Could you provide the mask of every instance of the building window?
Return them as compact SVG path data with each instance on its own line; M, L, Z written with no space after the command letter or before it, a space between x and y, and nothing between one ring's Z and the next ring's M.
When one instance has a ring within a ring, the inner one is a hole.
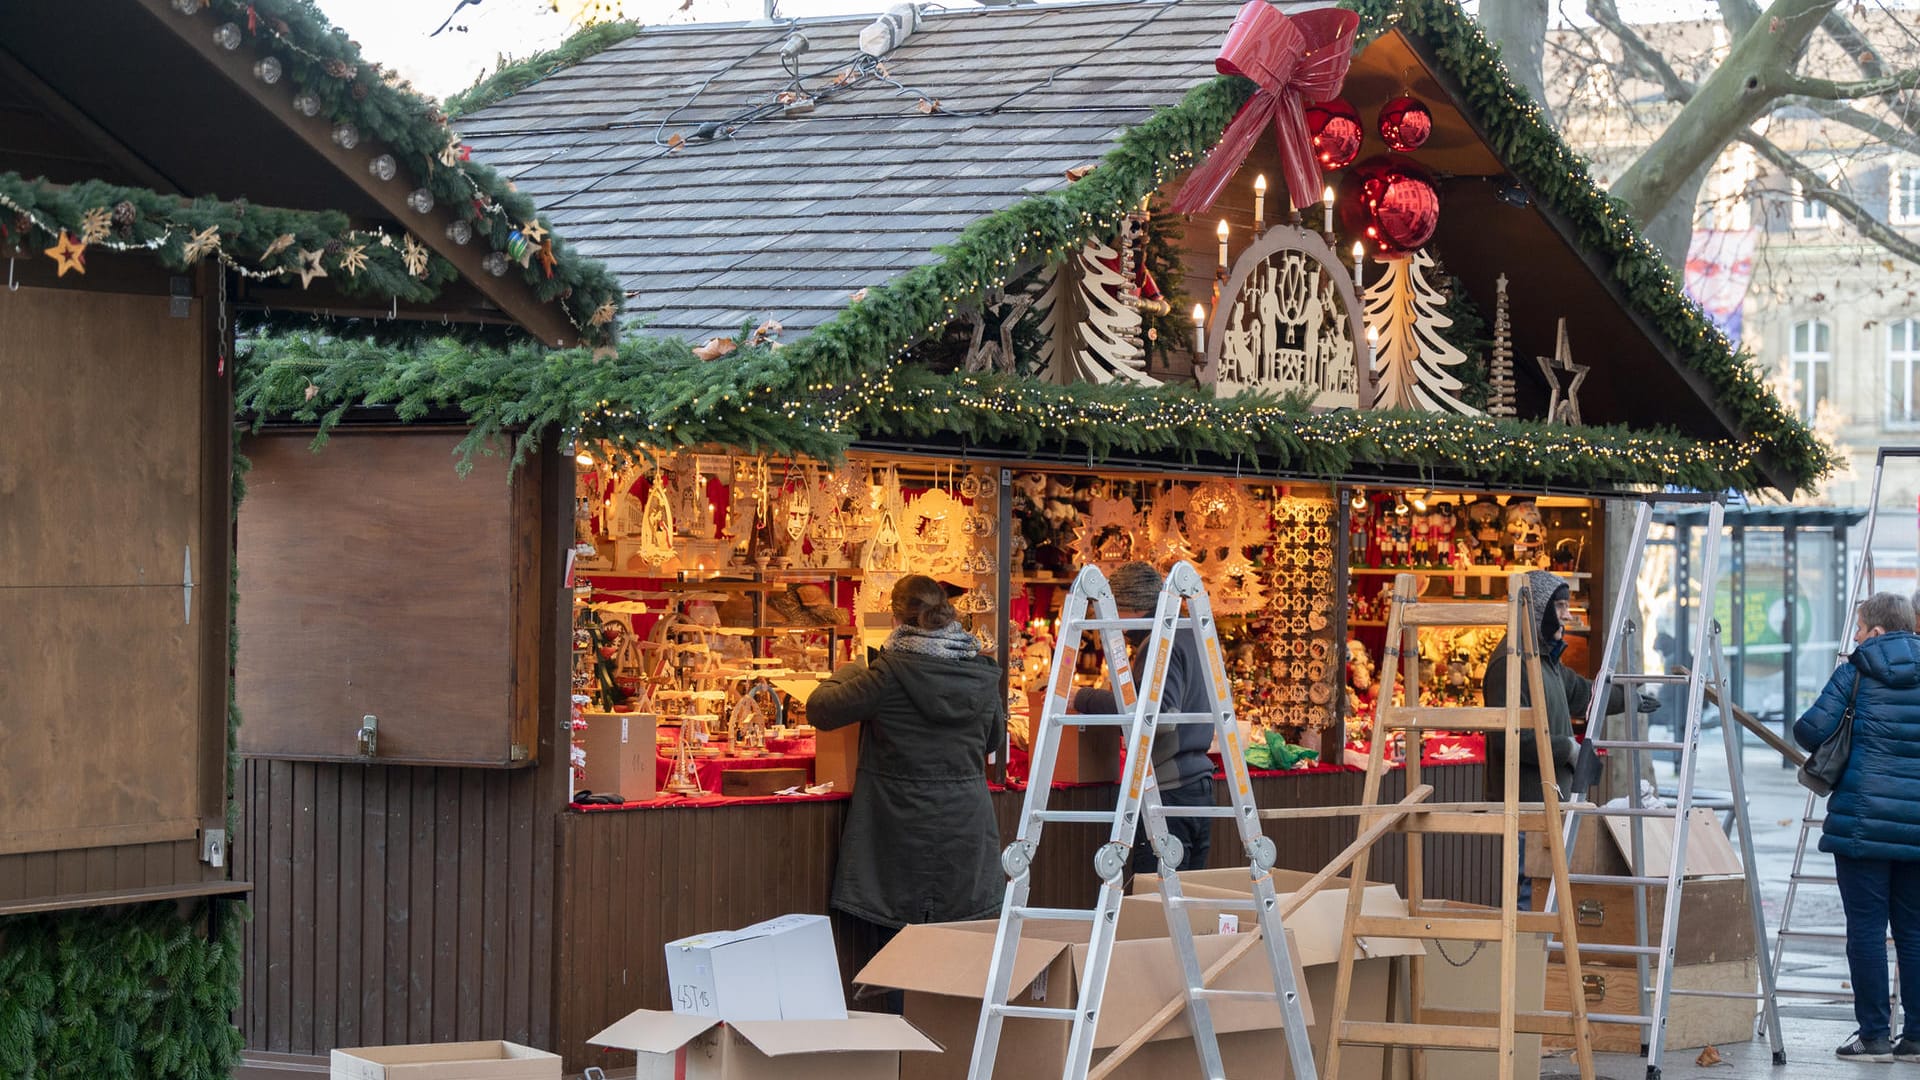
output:
M1886 424L1890 427L1920 427L1920 363L1920 320L1910 317L1892 323L1888 329Z
M1811 421L1819 404L1829 398L1833 355L1831 325L1823 320L1802 320L1793 324L1791 339L1790 361L1795 387L1795 410L1803 420Z
M1793 199L1792 222L1795 227L1817 227L1830 225L1830 208L1826 203L1808 197L1802 185L1796 180L1793 184ZM1822 185L1828 187L1832 185L1832 175L1823 172L1818 175Z
M1920 224L1920 167L1909 167L1894 169L1891 186L1890 219L1892 223L1904 225Z

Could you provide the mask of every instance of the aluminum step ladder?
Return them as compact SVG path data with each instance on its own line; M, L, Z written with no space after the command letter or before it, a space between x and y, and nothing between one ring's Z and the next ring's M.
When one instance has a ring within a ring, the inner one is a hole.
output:
M1561 809L1555 788L1548 783L1538 805L1519 802L1521 733L1532 731L1541 775L1553 775L1541 670L1523 574L1510 576L1506 603L1424 601L1416 575L1399 573L1394 580L1384 660L1361 804L1362 846L1352 863L1331 1014L1325 1073L1342 1077L1342 1054L1350 1046L1380 1046L1410 1051L1410 1076L1424 1076L1425 1050L1473 1050L1496 1054L1492 1070L1479 1074L1509 1080L1515 1076L1518 1034L1571 1035L1582 1080L1595 1077L1588 1015L1578 976L1579 945L1572 913L1519 910L1519 835L1523 829L1547 835L1551 878L1563 886L1567 881L1566 852L1561 845ZM1365 938L1492 942L1500 948L1501 980L1497 1011L1430 1009L1425 1005L1423 957L1409 958L1408 1022L1359 1022L1348 1019L1356 950L1365 951ZM1446 627L1502 627L1508 652L1503 707L1449 707L1420 705L1419 630ZM1425 731L1500 732L1505 745L1503 799L1497 802L1418 805L1432 789L1420 783L1420 759ZM1429 907L1425 899L1422 834L1475 834L1501 838L1502 904L1489 912ZM1517 1000L1517 933L1560 930L1573 964L1567 971L1569 1011L1519 1011ZM1409 833L1405 845L1408 914L1371 916L1362 910L1372 844L1387 832L1379 819L1391 816ZM1384 748L1395 732L1405 732L1408 799L1396 805L1379 802L1386 768ZM1391 696L1396 668L1405 689L1405 704L1394 705ZM1521 705L1523 684L1530 704Z
M1671 1001L1678 996L1710 996L1760 1001L1775 1065L1785 1064L1785 1051L1779 1034L1772 959L1762 944L1767 936L1745 794L1739 740L1730 714L1721 724L1760 973L1760 988L1748 992L1677 989L1672 984L1682 901L1703 711L1710 682L1717 701L1730 701L1717 622L1703 615L1694 631L1692 669L1681 674L1637 672L1637 583L1655 504L1674 500L1647 499L1638 504L1624 567L1620 573L1587 715L1588 746L1594 750L1627 753L1632 777L1625 807L1595 806L1591 801L1568 807L1563 850L1575 851L1582 825L1587 818L1626 819L1629 839L1627 874L1569 873L1571 884L1630 886L1634 900L1635 944L1581 944L1581 951L1592 956L1633 956L1637 978L1637 1014L1594 1014L1596 1022L1639 1025L1643 1030L1647 1080L1660 1080ZM1608 731L1608 701L1615 686L1632 689L1661 685L1684 686L1684 726L1671 741L1651 740L1644 717L1629 699L1620 734ZM1679 753L1676 796L1667 807L1643 804L1639 778L1643 753ZM1711 605L1716 583L1724 505L1716 499L1709 506L1698 595ZM1645 864L1644 827L1648 820L1667 820L1672 826L1669 862L1656 873ZM1658 928L1649 925L1648 892L1655 887L1665 890ZM1563 898L1550 887L1546 909L1558 910Z
M1295 969L1271 872L1277 848L1263 832L1254 801L1209 598L1197 569L1183 560L1170 570L1151 618L1120 618L1105 575L1096 567L1082 568L1065 598L1045 702L1034 734L1031 771L1015 837L1002 854L1007 885L968 1076L972 1080L993 1078L1005 1019L1011 1018L1050 1020L1071 1025L1062 1080L1088 1078L1130 858L1143 812L1150 841L1160 860L1159 887L1169 933L1186 985L1184 1007L1204 1078L1226 1080L1209 1003L1215 1000L1253 998L1278 1002L1293 1078L1317 1080ZM1078 1003L1070 1008L1014 1004L1013 969L1025 922L1072 921L1089 925L1089 950ZM1127 735L1117 802L1111 810L1061 811L1047 808L1062 729L1067 725L1120 727ZM1150 758L1155 732L1166 725L1210 724L1222 750L1229 806L1165 807L1160 799ZM1250 897L1225 899L1186 898L1176 871L1184 852L1165 826L1171 817L1228 818L1236 824L1253 881ZM1109 838L1094 854L1093 869L1101 884L1092 909L1029 907L1032 869L1045 825L1054 823L1106 824ZM1261 946L1274 981L1272 991L1210 989L1205 983L1219 971L1200 969L1188 911L1195 908L1252 913L1257 925L1234 949ZM1163 712L1161 699L1173 653L1182 634L1191 634L1201 654L1210 710L1197 713ZM1099 634L1109 686L1120 711L1112 714L1068 714L1076 665L1084 633ZM1136 690L1125 632L1146 630L1143 677ZM1115 1048L1094 1072L1101 1076L1145 1037Z
M1791 874L1771 960L1776 970L1782 966L1789 943L1818 941L1845 942L1844 928L1795 929L1791 922L1801 886L1838 887L1833 874L1810 874L1805 871L1805 858L1810 834L1825 823L1819 797L1809 791L1805 801ZM1920 459L1920 446L1882 446L1877 449L1859 564L1849 580L1842 621L1838 629L1841 640L1836 666L1847 663L1854 649L1852 634L1859 603L1864 599L1874 575L1872 552L1885 467L1889 459ZM1798 986L1779 989L1780 995L1844 1003L1854 1000L1850 984L1826 989ZM1889 955L1894 964L1890 999L1897 1019L1900 1006L1897 959L1889 948Z

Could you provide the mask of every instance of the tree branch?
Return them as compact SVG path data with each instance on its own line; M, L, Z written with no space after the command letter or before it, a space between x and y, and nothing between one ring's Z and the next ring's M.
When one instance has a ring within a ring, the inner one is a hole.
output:
M1663 54L1652 46L1621 18L1614 0L1587 0L1586 11L1600 25L1619 41L1626 57L1658 81L1670 99L1684 103L1692 97L1694 90L1692 83L1680 77Z
M1920 246L1878 220L1857 202L1833 189L1816 173L1766 138L1750 130L1742 130L1736 138L1755 149L1759 155L1792 178L1799 186L1801 196L1826 204L1861 232L1863 236L1903 259L1920 265Z
M1920 87L1920 68L1913 68L1877 78L1849 81L1818 79L1796 74L1788 75L1781 87L1784 93L1830 101L1853 100L1878 97Z
M1920 156L1920 135L1904 125L1873 115L1839 102L1800 97L1788 97L1777 103L1780 107L1795 106L1805 108L1823 117L1853 128L1913 155Z
M1760 10L1755 0L1718 0L1718 5L1730 36L1736 37L1749 31L1760 17Z
M1865 78L1872 79L1883 78L1887 73L1885 67L1880 61L1877 52L1863 34L1843 15L1836 8L1825 17L1821 24L1822 29L1856 64Z

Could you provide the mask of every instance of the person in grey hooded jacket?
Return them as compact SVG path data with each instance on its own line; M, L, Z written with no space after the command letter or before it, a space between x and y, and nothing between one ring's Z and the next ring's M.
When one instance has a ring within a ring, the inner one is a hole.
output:
M1195 724L1169 725L1157 731L1151 753L1161 800L1165 806L1214 806L1213 765L1209 752L1214 736L1211 726ZM1192 629L1177 631L1161 698L1161 713L1204 713L1211 708L1205 685L1205 665ZM1153 616L1165 580L1156 568L1145 562L1128 562L1115 569L1108 581L1118 614L1127 619ZM1168 831L1181 842L1184 852L1180 869L1205 868L1210 851L1210 818L1168 818ZM1103 688L1083 688L1074 695L1072 709L1079 713L1110 714L1118 711L1111 691ZM1157 873L1159 861L1146 837L1143 818L1132 855L1135 873ZM1148 632L1136 631L1127 634L1133 650L1131 665L1137 686L1143 680L1147 658L1143 646Z

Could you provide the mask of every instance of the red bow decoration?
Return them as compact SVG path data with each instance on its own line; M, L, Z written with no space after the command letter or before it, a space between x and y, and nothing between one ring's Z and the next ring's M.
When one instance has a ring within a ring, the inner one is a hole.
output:
M1234 118L1204 163L1190 174L1171 205L1175 212L1192 213L1208 209L1238 170L1269 117L1274 122L1291 204L1296 209L1320 199L1320 172L1304 114L1305 104L1337 97L1349 67L1359 19L1355 12L1334 8L1315 9L1289 17L1264 0L1249 0L1236 17L1215 64L1220 73L1251 78L1260 87Z

